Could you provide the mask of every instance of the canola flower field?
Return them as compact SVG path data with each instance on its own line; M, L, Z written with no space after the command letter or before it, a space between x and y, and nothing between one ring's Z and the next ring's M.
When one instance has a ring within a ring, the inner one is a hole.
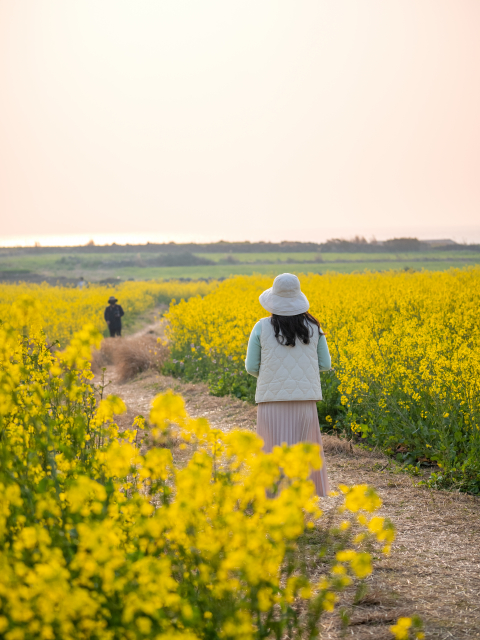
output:
M270 454L261 453L262 442L251 432L235 431L226 434L211 428L206 420L189 418L181 397L168 393L155 398L148 421L138 415L130 430L119 432L114 420L126 407L118 396L95 396L90 368L91 347L100 343L101 336L92 324L81 329L63 351L51 351L41 330L31 324L37 305L24 297L10 322L0 324L0 636L6 640L200 640L259 640L263 638L318 638L318 622L323 612L333 610L339 591L371 574L373 554L388 553L395 534L393 525L375 513L382 503L375 491L365 485L340 487L344 500L341 525L331 530L324 524L308 473L321 464L317 446L308 444L278 447ZM312 578L297 557L297 543L306 530L325 527L321 575ZM420 620L402 617L390 629L396 639L423 638ZM176 469L167 443L174 438L191 451L185 465ZM148 433L146 452L141 454L135 426Z
M322 375L324 400L318 407L322 428L361 438L370 446L380 446L415 474L422 463L433 469L428 482L433 487L453 487L473 493L480 493L480 410L479 406L480 340L480 267L442 272L400 272L301 276L302 285L327 336L332 355L334 371ZM244 370L244 360L249 333L255 322L266 314L257 301L259 293L271 284L271 279L263 276L238 276L222 282L128 282L116 287L94 286L83 290L42 285L0 285L0 319L21 332L44 330L49 344L58 340L62 349L85 323L91 323L96 330L105 331L103 312L108 297L114 292L125 309L127 318L133 318L160 303L171 303L168 315L171 358L165 369L176 376L207 381L212 393L222 395L230 393L253 402L255 382Z
M321 375L325 401L318 404L322 427L360 437L371 446L380 446L416 474L421 463L434 468L427 483L434 487L451 487L479 494L480 485L480 267L438 272L317 275L300 276L302 287L311 304L311 312L319 319L329 344L334 371ZM168 370L175 375L207 380L212 392L220 395L230 393L249 400L254 398L255 379L245 374L244 361L249 334L255 323L267 315L258 302L259 293L273 284L271 278L252 276L227 279L206 296L198 296L171 306L168 316L172 359Z
M215 289L216 283L201 282L183 282L178 280L163 282L126 282L114 287L94 285L84 289L51 286L47 284L0 284L0 319L21 330L23 321L30 330L43 329L50 341L58 340L61 346L65 347L75 332L79 331L87 323L91 324L98 330L102 332L106 330L103 312L111 295L116 295L125 312L125 322L129 321L161 303L170 304L173 299L187 299L193 295L205 295Z

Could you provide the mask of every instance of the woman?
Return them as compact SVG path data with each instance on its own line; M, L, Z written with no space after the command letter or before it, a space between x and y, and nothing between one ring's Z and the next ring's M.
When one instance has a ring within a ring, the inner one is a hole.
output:
M248 373L258 378L255 400L258 404L257 423L257 434L264 440L264 450L269 453L274 447L285 442L290 446L301 441L319 444L323 464L320 470L312 472L311 478L315 484L317 496L326 496L330 490L325 465L316 404L322 397L319 371L329 371L332 365L326 339L317 320L308 313L309 303L305 295L301 292L299 279L294 275L285 272L274 279L273 287L263 292L259 298L260 303L272 316L259 321L254 327L250 336L245 364Z

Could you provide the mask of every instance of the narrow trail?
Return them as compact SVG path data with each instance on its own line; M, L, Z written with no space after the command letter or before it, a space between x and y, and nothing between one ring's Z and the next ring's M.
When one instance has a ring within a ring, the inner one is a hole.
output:
M349 624L342 637L338 616L330 613L323 618L323 639L330 640L344 638L392 640L388 627L399 617L416 613L426 622L426 638L438 640L480 638L480 499L467 495L416 488L414 479L396 470L383 455L367 452L356 446L351 448L337 438L326 435L324 439L326 463L332 485L365 483L376 487L383 501L381 514L391 519L397 528L397 537L389 557L375 559L375 570L367 580L370 593L352 610ZM150 370L125 383L119 383L114 366L109 366L106 371L107 393L119 395L127 404L127 412L117 419L120 429L130 428L136 415L148 416L152 399L169 388L184 397L189 415L206 417L211 425L226 431L233 428L256 429L256 407L232 397L217 398L209 395L206 385L188 383ZM327 517L335 511L341 498L322 498L322 507ZM100 381L96 375L95 385Z

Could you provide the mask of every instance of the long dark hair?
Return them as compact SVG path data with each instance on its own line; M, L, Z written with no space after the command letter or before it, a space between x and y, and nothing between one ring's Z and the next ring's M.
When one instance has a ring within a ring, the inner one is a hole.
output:
M319 331L320 335L324 335L317 319L307 312L301 314L290 316L285 316L272 314L271 323L274 329L275 336L279 344L286 346L295 346L297 337L304 344L309 344L310 339L313 335L313 325L317 326Z

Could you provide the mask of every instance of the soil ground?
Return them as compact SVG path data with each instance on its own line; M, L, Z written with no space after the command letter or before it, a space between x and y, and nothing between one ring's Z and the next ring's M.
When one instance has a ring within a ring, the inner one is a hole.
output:
M332 485L366 483L376 488L383 501L381 514L390 518L396 526L397 537L389 557L376 559L374 573L367 579L368 593L357 606L351 607L349 624L342 633L338 612L323 617L322 639L330 640L341 638L387 640L393 637L387 628L401 616L418 614L425 623L426 638L438 640L480 638L480 499L467 495L425 489L416 486L416 479L400 472L393 462L379 453L369 452L331 436L323 435L326 463ZM209 395L206 385L186 383L150 370L123 384L118 381L114 367L106 369L105 380L111 382L105 391L123 397L128 411L117 419L120 428L131 428L134 417L139 414L148 417L151 402L158 393L171 389L184 397L188 411L193 417L206 416L212 425L226 431L233 428L256 429L256 407L231 397L214 397ZM322 498L322 507L326 516L334 514L341 497ZM311 546L313 566L315 548ZM156 331L147 327L142 333Z

